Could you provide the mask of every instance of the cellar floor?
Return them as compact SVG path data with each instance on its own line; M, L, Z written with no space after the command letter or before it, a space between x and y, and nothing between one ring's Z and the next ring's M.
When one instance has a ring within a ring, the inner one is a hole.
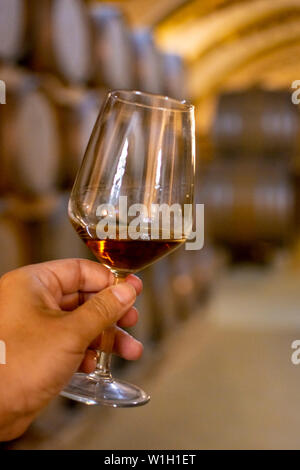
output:
M142 408L113 410L94 407L88 408L80 425L45 442L42 447L56 449L281 449L300 449L300 368L291 363L291 341L300 338L300 270L287 261L271 269L243 267L232 269L217 281L211 300L207 307L196 312L188 321L172 332L166 341L160 355L152 357L156 367L138 382L152 395L151 403Z

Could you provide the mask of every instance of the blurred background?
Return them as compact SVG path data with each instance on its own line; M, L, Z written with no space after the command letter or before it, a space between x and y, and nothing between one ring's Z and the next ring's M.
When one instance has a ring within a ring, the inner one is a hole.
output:
M59 258L92 256L72 229L67 217L68 196L95 120L107 91L114 88L137 89L192 101L196 106L197 154L196 202L205 204L205 248L199 252L179 250L143 272L144 291L138 302L140 322L133 332L145 343L144 357L135 365L116 358L114 367L118 374L138 383L152 395L151 403L142 408L114 410L81 405L59 397L42 414L22 438L4 446L11 449L184 449L299 448L300 402L300 368L291 363L291 342L300 338L300 266L299 205L300 201L299 106L292 102L292 83L300 77L300 0L127 0L115 2L72 0L0 0L0 79L6 83L6 105L0 105L0 274L25 264Z

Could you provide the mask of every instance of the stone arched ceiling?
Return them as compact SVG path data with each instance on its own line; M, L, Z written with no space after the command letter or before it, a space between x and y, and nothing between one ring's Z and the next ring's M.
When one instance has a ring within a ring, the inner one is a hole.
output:
M121 3L127 11L133 24L153 26L156 42L160 48L181 55L185 61L187 73L187 89L190 99L198 105L197 113L200 117L205 110L212 107L211 102L221 90L245 87L262 84L266 87L289 88L293 80L300 79L300 0L125 0Z

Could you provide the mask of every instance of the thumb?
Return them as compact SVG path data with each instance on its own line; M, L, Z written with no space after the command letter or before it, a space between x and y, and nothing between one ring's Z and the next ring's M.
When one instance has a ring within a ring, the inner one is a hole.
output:
M136 299L136 291L131 283L123 282L117 285L106 288L79 307L69 316L72 318L72 328L76 333L81 344L85 348L99 335L101 334L103 330L117 322L130 308L134 303Z

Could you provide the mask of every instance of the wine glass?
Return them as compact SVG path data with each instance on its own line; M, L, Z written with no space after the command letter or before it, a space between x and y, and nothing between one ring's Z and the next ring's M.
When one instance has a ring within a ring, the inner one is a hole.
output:
M176 219L185 206L193 204L195 162L194 107L186 102L148 93L118 90L110 92L98 117L72 191L69 203L69 216L74 228L99 261L111 270L115 277L115 283L122 282L128 274L137 272L183 244L190 230L182 230L180 219ZM102 335L96 370L92 374L76 373L62 395L87 404L98 404L120 407L143 405L149 401L150 396L138 387L112 377L110 369L111 356L114 340L114 328L108 328ZM165 209L171 208L169 220L173 216L173 226L161 224L161 206Z

